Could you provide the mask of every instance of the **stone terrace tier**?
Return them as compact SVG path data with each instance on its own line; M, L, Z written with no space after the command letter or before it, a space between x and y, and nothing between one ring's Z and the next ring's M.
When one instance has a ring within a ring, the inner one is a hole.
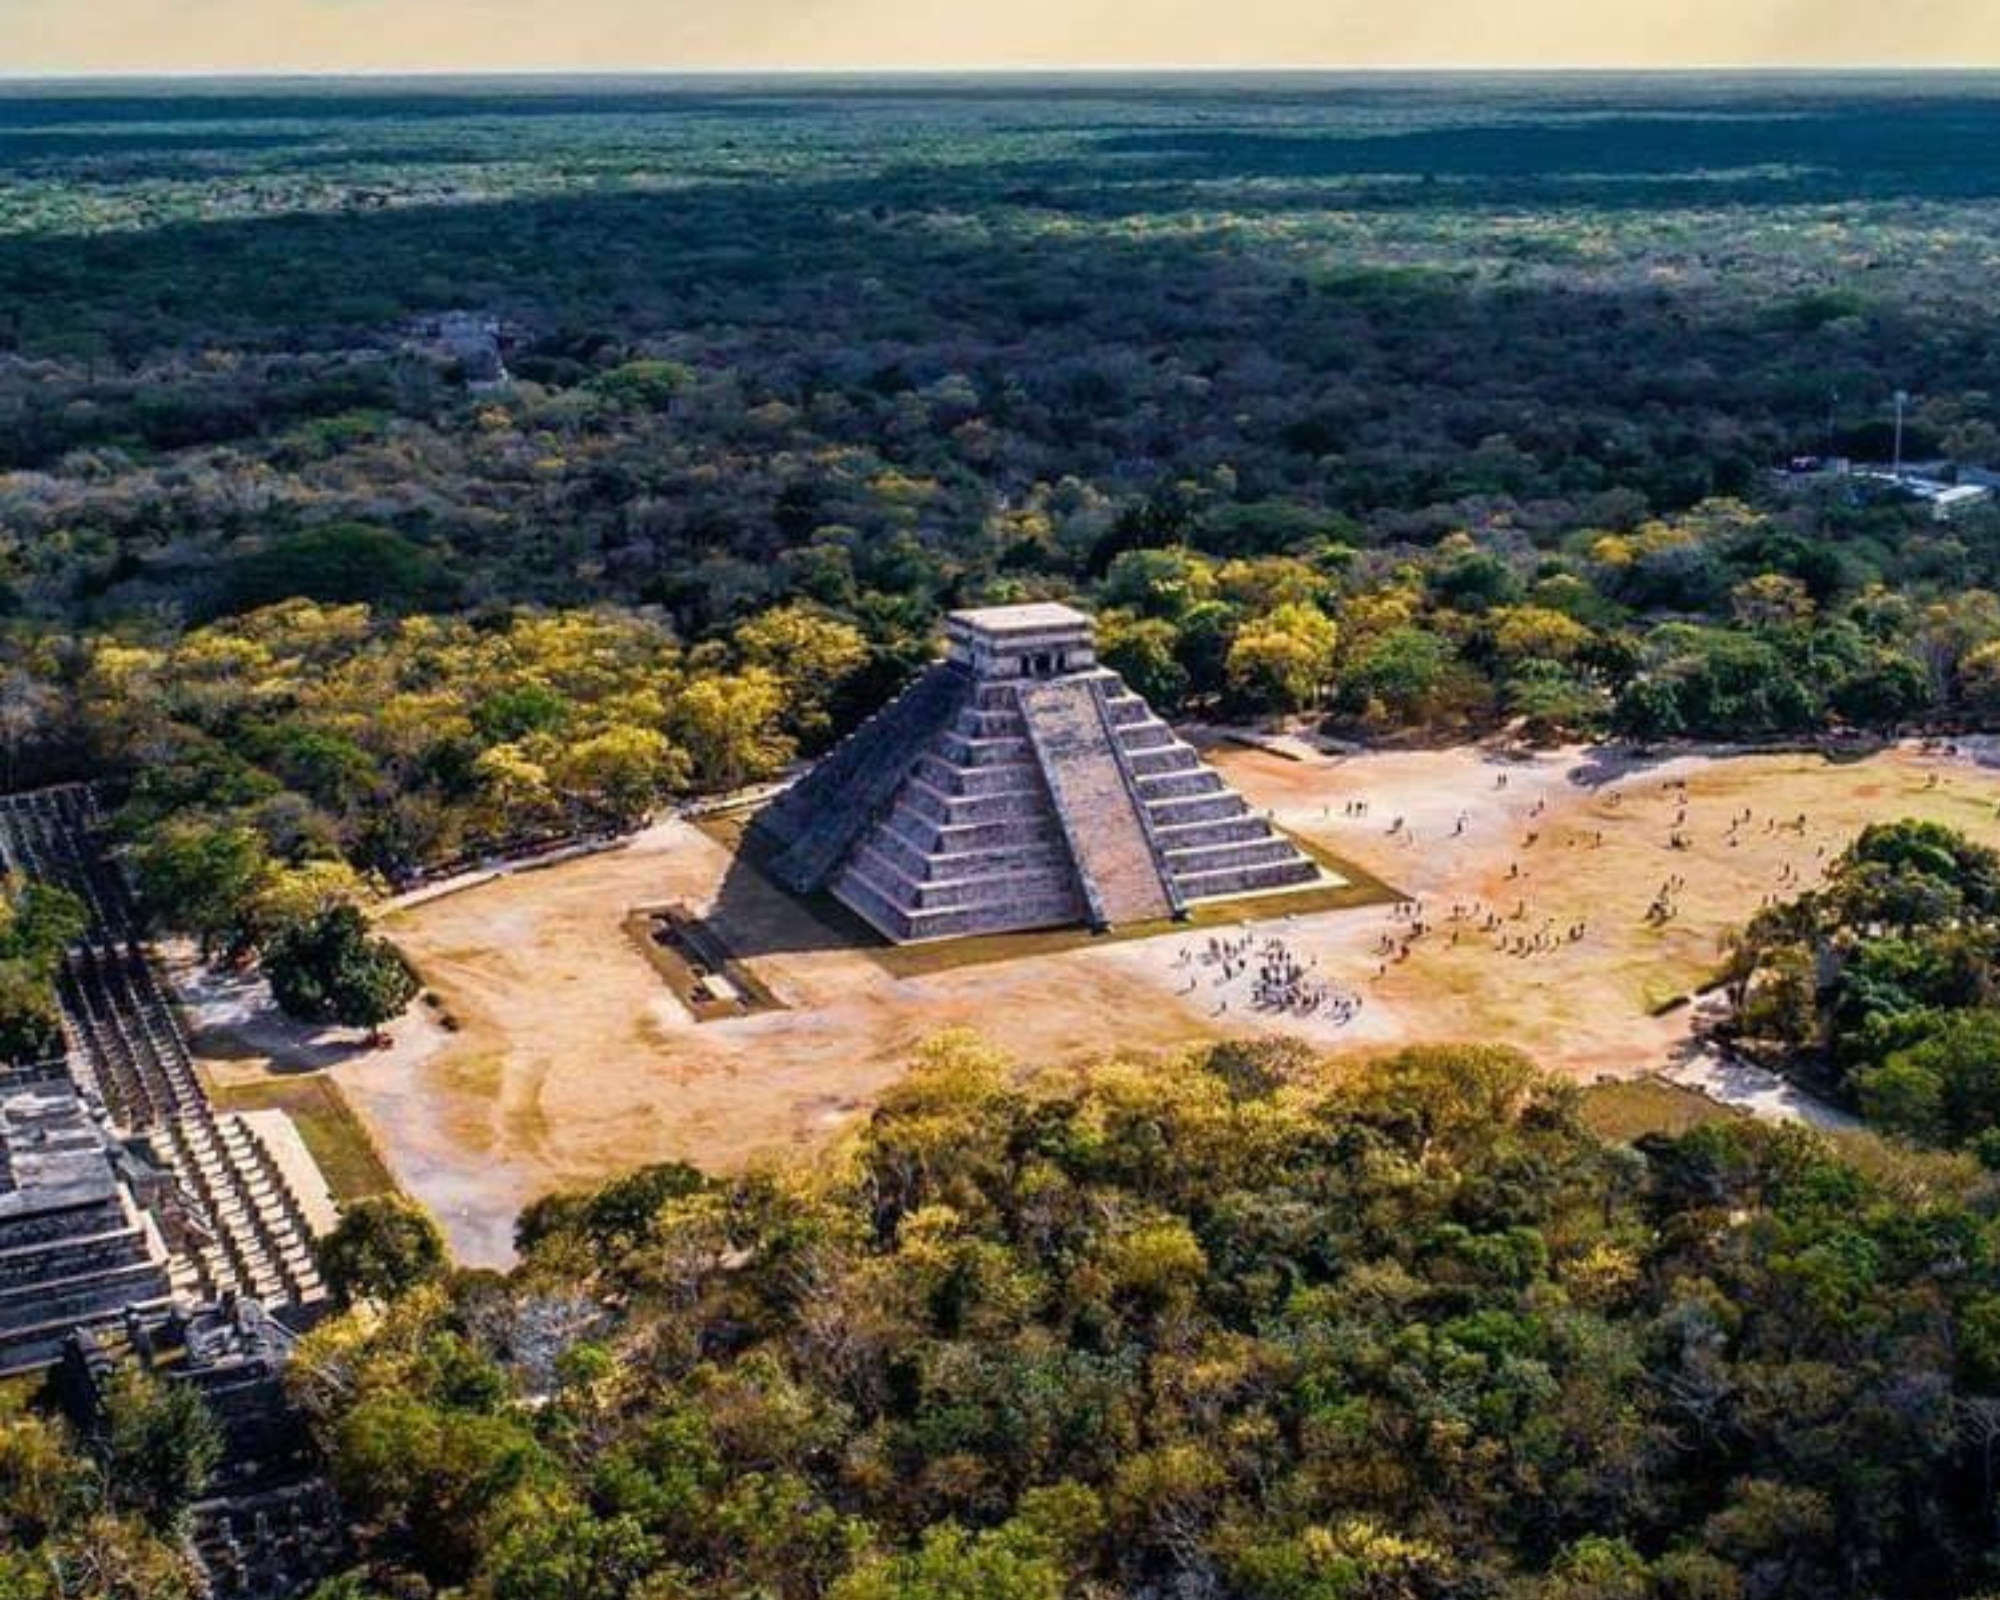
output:
M892 940L905 942L1087 923L1101 927L1182 914L1191 903L1307 884L1322 877L1319 868L1248 806L1114 674L1096 664L1089 619L1065 606L1035 605L956 613L947 621L952 660L935 667L761 816L757 826L777 848L775 876L796 890L829 882L833 894Z
M72 1329L116 1323L130 1306L156 1309L166 1306L171 1292L168 1247L140 1200L136 1187L152 1175L134 1172L133 1159L112 1140L66 1076L13 1072L0 1075L0 1376L55 1361Z
M893 940L903 941L1069 924L1086 920L1085 901L1042 768L1036 759L1013 685L983 684L956 718L933 739L888 809L868 830L832 885L836 896Z

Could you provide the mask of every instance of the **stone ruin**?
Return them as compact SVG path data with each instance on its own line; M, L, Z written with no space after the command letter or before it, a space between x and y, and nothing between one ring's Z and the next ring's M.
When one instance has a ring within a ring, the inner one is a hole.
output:
M953 612L947 619L948 654L761 813L754 822L776 880L799 894L825 889L894 942L908 942L1084 923L1098 929L1182 917L1198 903L1325 882L1329 875L1260 816L1112 671L1097 663L1091 619L1065 605L1042 603Z
M58 986L69 1047L64 1059L0 1070L0 1378L59 1367L63 1397L86 1432L98 1421L104 1384L119 1363L135 1363L168 1382L192 1385L222 1427L226 1451L203 1500L191 1509L191 1542L213 1596L273 1600L309 1590L344 1554L342 1524L308 1432L284 1393L283 1375L295 1334L265 1308L270 1305L307 1327L329 1301L312 1259L310 1226L276 1165L246 1124L214 1113L143 946L127 888L96 845L97 797L79 785L0 797L0 866L72 889L92 912L91 930L67 952ZM262 1300L236 1296L237 1284L257 1289Z
M113 1138L60 1066L0 1072L0 1375L29 1371L56 1361L71 1330L119 1324L128 1307L158 1311L171 1299L170 1246L157 1214L168 1182L163 1174Z
M201 1499L190 1508L188 1538L214 1600L278 1600L303 1593L341 1567L347 1554L343 1521L306 1423L286 1394L283 1377L297 1337L254 1300L231 1295L215 1303L148 1313L134 1306L113 1326L77 1330L65 1344L58 1383L66 1407L86 1435L98 1425L110 1376L127 1363L197 1393L220 1428L224 1445L220 1462Z

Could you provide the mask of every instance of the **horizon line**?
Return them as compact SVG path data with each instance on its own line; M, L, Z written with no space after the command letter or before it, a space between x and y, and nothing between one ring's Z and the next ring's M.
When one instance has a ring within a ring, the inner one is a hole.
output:
M350 68L268 66L254 68L60 69L0 72L0 85L67 83L231 82L503 80L768 79L816 80L904 78L1132 78L1309 77L1421 75L1439 77L1688 76L1771 77L1797 76L1850 77L1901 75L1968 76L2000 75L2000 61L1967 64L1919 63L1764 63L1691 62L1668 65L1609 62L1565 65L1380 63L1366 64L939 65L816 66L472 67L429 66Z

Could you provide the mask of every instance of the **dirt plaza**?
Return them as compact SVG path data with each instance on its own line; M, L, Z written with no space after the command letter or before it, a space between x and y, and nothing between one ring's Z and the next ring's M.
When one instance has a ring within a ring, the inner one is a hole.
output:
M724 1170L821 1143L868 1109L927 1035L971 1027L1028 1067L1231 1036L1291 1034L1332 1053L1459 1038L1513 1044L1580 1081L1652 1072L1687 1043L1688 1009L1672 1005L1713 972L1724 936L1770 896L1797 893L1870 820L1924 815L2000 843L2000 772L1976 757L1903 747L1839 761L1812 752L1643 758L1584 748L1519 755L1477 747L1305 758L1224 744L1209 755L1274 823L1381 888L1350 905L1249 898L1195 925L1129 938L1025 936L1015 945L908 957L774 888L727 844L728 831L670 819L615 851L502 877L384 917L436 998L397 1027L390 1050L348 1054L328 1067L405 1188L436 1210L465 1261L505 1262L514 1214L534 1195L666 1158ZM694 906L781 1004L752 1015L696 1022L623 927L629 907L667 902ZM1337 999L1309 1012L1260 1002L1255 972L1273 953ZM259 1071L259 1052L237 1050L231 1074ZM289 1070L281 1044L265 1040L271 1070Z

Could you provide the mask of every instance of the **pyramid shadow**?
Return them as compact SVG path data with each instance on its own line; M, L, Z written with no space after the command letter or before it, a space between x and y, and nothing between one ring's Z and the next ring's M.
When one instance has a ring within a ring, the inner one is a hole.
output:
M703 921L738 959L845 950L876 954L893 948L883 936L826 892L802 896L780 886L766 870L773 847L764 836L747 828L754 811L747 809L699 819L695 825L729 850L730 862Z

